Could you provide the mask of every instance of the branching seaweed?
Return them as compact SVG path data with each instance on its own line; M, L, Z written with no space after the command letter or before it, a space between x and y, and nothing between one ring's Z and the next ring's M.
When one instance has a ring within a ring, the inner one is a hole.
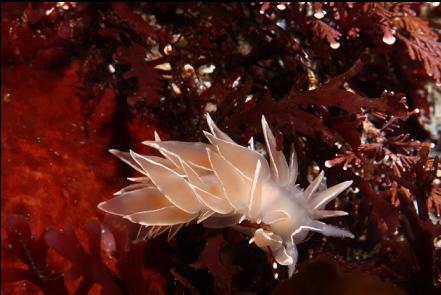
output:
M2 4L2 63L6 69L24 65L56 73L73 64L72 90L81 102L86 134L104 125L112 131L111 148L129 148L157 131L165 138L188 141L201 141L206 128L204 114L209 112L221 128L243 145L254 135L257 150L265 153L258 127L261 116L265 115L275 132L277 147L287 153L293 144L298 154L300 185L305 188L319 170L325 170L327 186L347 180L354 180L352 191L327 206L351 213L337 222L357 235L353 241L312 237L299 247L299 272L292 281L280 283L285 277L281 270L268 268L267 257L250 246L241 234L231 230L211 231L195 225L183 230L168 244L161 236L152 241L130 241L127 229L107 228L104 222L85 222L84 232L67 224L63 230L49 229L37 238L32 235L27 218L2 211L6 236L2 241L3 256L2 285L26 280L46 294L85 294L99 289L104 294L205 294L269 294L278 284L277 290L308 286L314 265L323 265L334 280L320 286L324 288L351 288L346 272L361 273L355 280L398 294L403 290L411 294L436 294L440 287L440 261L441 167L437 142L425 128L438 107L435 90L441 79L441 43L439 37L441 8L434 3L394 2L319 2L199 3L49 3ZM54 251L63 258L60 266L48 262ZM2 89L3 103L10 101L9 89ZM340 266L324 261L320 257L332 257ZM365 275L374 275L387 284Z

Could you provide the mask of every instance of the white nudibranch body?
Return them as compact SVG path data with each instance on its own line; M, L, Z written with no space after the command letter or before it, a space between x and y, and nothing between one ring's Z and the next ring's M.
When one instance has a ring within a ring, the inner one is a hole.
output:
M296 155L292 148L289 165L282 151L277 150L275 138L264 117L262 117L262 126L269 157L269 161L254 149L254 144L251 138L249 148L238 145L226 134L219 129L207 113L207 120L211 133L204 133L211 144L173 141L161 141L156 134L156 141L146 141L142 143L158 150L164 157L141 155L132 151L128 153L115 150L109 151L145 176L129 179L136 182L115 193L116 197L99 204L99 208L109 213L119 215L135 223L148 227L146 236L150 238L169 230L169 238L173 237L180 228L194 220L210 228L218 228L234 226L245 220L263 226L257 229L247 228L242 230L252 235L250 242L271 253L279 264L289 266L290 276L294 272L297 260L296 244L302 243L310 231L329 236L354 238L352 234L346 230L318 221L324 218L347 215L345 211L325 210L325 206L351 185L352 181L346 181L326 189L318 189L323 186L323 170L304 191L296 185L298 170Z

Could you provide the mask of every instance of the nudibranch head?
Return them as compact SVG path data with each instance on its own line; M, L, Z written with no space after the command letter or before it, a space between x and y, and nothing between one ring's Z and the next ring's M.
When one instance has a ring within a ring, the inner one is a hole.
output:
M249 240L265 251L269 250L279 264L289 266L290 275L294 272L297 260L297 252L296 245L304 240L309 232L318 232L326 236L353 237L351 233L343 229L318 221L324 218L347 215L345 211L325 210L325 206L351 185L352 181L343 182L323 190L323 170L304 191L296 185L298 166L296 154L292 147L289 164L282 151L277 150L275 138L265 118L262 116L262 126L269 160L255 150L252 138L248 147L238 145L218 127L207 113L207 121L211 132L204 132L210 144L198 142L161 141L155 133L155 141L145 141L144 144L158 150L164 157L143 155L133 152L110 151L144 176L130 179L135 183L115 193L116 197L99 204L99 208L109 213L119 215L135 223L148 227L147 238L154 237L168 230L171 239L181 227L195 220L206 227L219 228L238 225L245 219L263 227L256 229L247 229L248 233L253 237Z

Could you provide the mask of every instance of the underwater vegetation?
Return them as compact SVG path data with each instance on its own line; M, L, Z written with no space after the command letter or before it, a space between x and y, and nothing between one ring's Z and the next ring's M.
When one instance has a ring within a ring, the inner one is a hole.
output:
M2 174L1 178L2 294L363 294L439 294L441 286L441 165L439 158L441 147L441 7L437 2L341 3L332 2L178 3L109 3L44 2L40 3L2 3L2 67L1 106ZM326 210L345 211L348 216L327 219L326 224L352 232L354 239L329 238L318 234L305 235L299 245L297 267L291 278L287 268L277 264L277 257L250 243L243 229L263 232L267 225L245 219L240 225L244 228L208 228L194 222L182 228L169 241L166 234L152 233L125 219L105 213L96 206L113 198L113 194L141 175L111 155L108 149L131 150L154 157L160 155L156 149L142 144L144 140L154 142L156 132L163 141L198 142L209 144L202 131L208 131L207 112L218 127L240 146L247 147L252 136L254 150L267 160L273 152L288 159L293 146L297 155L297 189L305 189L324 171L323 188L345 183L352 185L326 206ZM262 132L262 115L272 129L271 145L264 145L269 133ZM154 239L141 239L150 234Z

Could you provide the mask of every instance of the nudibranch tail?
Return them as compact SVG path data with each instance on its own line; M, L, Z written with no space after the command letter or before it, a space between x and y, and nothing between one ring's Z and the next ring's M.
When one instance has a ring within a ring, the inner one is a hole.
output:
M98 205L102 211L121 216L145 227L142 231L146 238L153 238L167 231L169 240L184 226L192 222L202 223L205 227L220 228L237 225L246 219L262 228L246 229L252 236L250 240L265 251L269 250L279 264L289 266L290 276L295 269L298 255L296 245L304 240L309 232L318 232L326 236L345 237L354 237L349 231L318 221L321 219L347 215L345 211L333 210L326 210L325 206L351 185L352 181L346 181L326 189L319 189L323 184L324 175L323 170L304 191L296 185L298 173L298 164L295 150L292 145L289 164L281 150L277 148L276 140L264 116L261 121L268 156L268 160L254 149L254 140L250 138L249 147L240 146L218 127L207 113L207 121L210 132L203 132L210 143L170 141L162 141L156 132L154 141L145 141L144 144L159 151L163 157L143 155L133 152L109 151L143 175L128 179L135 182L115 193L115 197Z

